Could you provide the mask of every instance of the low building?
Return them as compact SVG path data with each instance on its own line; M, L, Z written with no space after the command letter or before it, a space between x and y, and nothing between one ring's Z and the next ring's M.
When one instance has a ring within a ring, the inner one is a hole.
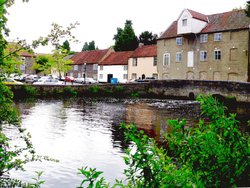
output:
M128 80L128 60L131 55L134 52L132 51L125 51L123 52L113 52L102 61L99 63L98 70L98 81L101 82L106 82L111 83L111 79L114 78L116 78L118 83L126 83Z
M35 69L34 71L33 64L34 66L36 56L33 54L31 54L27 52L20 52L20 57L22 64L18 65L20 69L21 74L35 74Z
M146 45L144 46L139 46L132 54L129 59L128 66L128 80L143 79L144 79L147 77L153 77L157 79L158 79L157 64L157 49L156 45Z
M158 71L160 79L186 79L209 80L220 80L241 81L246 82L249 78L249 28L250 18L247 17L244 10L238 10L222 13L210 15L205 15L188 9L184 9L177 20L173 22L163 34L159 38L157 42Z
M72 65L72 69L69 71L68 71L67 75L72 76L76 78L81 77L89 77L94 79L97 80L98 76L98 64L112 52L112 49L105 49L103 50L95 50L79 52L75 54L70 58L73 62Z

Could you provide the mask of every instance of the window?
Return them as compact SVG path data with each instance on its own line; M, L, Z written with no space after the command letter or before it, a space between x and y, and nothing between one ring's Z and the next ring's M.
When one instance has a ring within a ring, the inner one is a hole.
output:
M219 50L215 50L214 53L214 59L217 60L221 60L221 51Z
M99 79L103 79L103 74L99 74Z
M137 74L136 73L132 73L132 79L137 79Z
M222 33L215 33L214 36L214 41L221 41L222 39Z
M200 61L206 61L207 59L207 51L200 51Z
M78 69L78 65L74 65L74 71L77 71Z
M93 64L93 70L98 70L98 64Z
M176 44L178 45L182 45L182 37L178 37L177 39L176 37Z
M163 65L165 66L169 66L170 64L170 53L166 53L164 54L163 55Z
M123 79L128 79L128 75L127 74L123 74Z
M201 34L200 37L200 43L203 43L208 42L208 34Z
M187 26L187 19L183 19L182 22L182 26Z
M177 52L176 55L176 62L181 62L182 60L182 56L181 52Z
M101 72L103 70L103 66L101 64L100 69Z
M137 66L137 58L133 58L133 61L132 66Z
M123 70L126 71L128 70L128 66L126 65L124 65Z
M157 57L155 56L153 60L153 66L157 66Z

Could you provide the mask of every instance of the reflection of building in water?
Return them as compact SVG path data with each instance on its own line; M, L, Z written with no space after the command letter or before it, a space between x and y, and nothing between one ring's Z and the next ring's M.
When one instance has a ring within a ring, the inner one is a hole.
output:
M137 103L135 104L131 104L127 105L126 110L126 122L129 123L134 123L139 129L143 129L144 131L158 139L162 136L162 133L166 133L167 132L166 117L161 115L160 111L158 111L158 110L148 106L148 104L144 103Z

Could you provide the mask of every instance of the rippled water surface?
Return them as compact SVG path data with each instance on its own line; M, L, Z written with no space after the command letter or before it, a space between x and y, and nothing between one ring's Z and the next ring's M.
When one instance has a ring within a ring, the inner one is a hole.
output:
M78 173L78 169L86 165L104 172L104 176L107 181L114 182L115 179L123 179L124 177L122 173L125 166L122 158L125 154L125 149L129 147L124 141L123 133L119 128L120 122L136 123L139 128L143 129L152 136L159 138L169 130L165 120L176 118L187 118L189 125L197 121L197 117L199 105L195 102L189 101L179 101L159 100L151 101L145 100L123 101L99 101L74 99L76 100L46 100L27 102L17 102L16 105L20 112L22 120L22 126L26 128L31 133L34 146L38 154L48 156L59 160L59 163L44 161L46 162L38 162L30 163L25 166L27 172L12 172L11 176L24 180L30 181L35 175L35 171L43 171L42 179L46 181L42 187L51 188L70 188L79 186L82 178ZM15 134L10 128L9 134Z

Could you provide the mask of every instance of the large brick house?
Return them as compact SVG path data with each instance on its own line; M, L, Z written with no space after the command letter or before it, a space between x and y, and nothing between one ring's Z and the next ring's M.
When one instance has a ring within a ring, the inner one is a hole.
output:
M106 49L102 50L95 50L79 52L75 54L70 58L73 62L71 66L72 66L72 68L67 74L68 76L72 76L76 78L81 77L88 77L92 78L96 80L98 79L98 64L105 58L114 50L111 49Z
M177 20L173 22L163 34L159 38L157 42L158 71L160 79L188 79L211 80L221 80L242 81L246 82L249 78L249 30L250 18L246 17L244 10L239 10L216 14L210 15L205 15L188 9L184 9Z

